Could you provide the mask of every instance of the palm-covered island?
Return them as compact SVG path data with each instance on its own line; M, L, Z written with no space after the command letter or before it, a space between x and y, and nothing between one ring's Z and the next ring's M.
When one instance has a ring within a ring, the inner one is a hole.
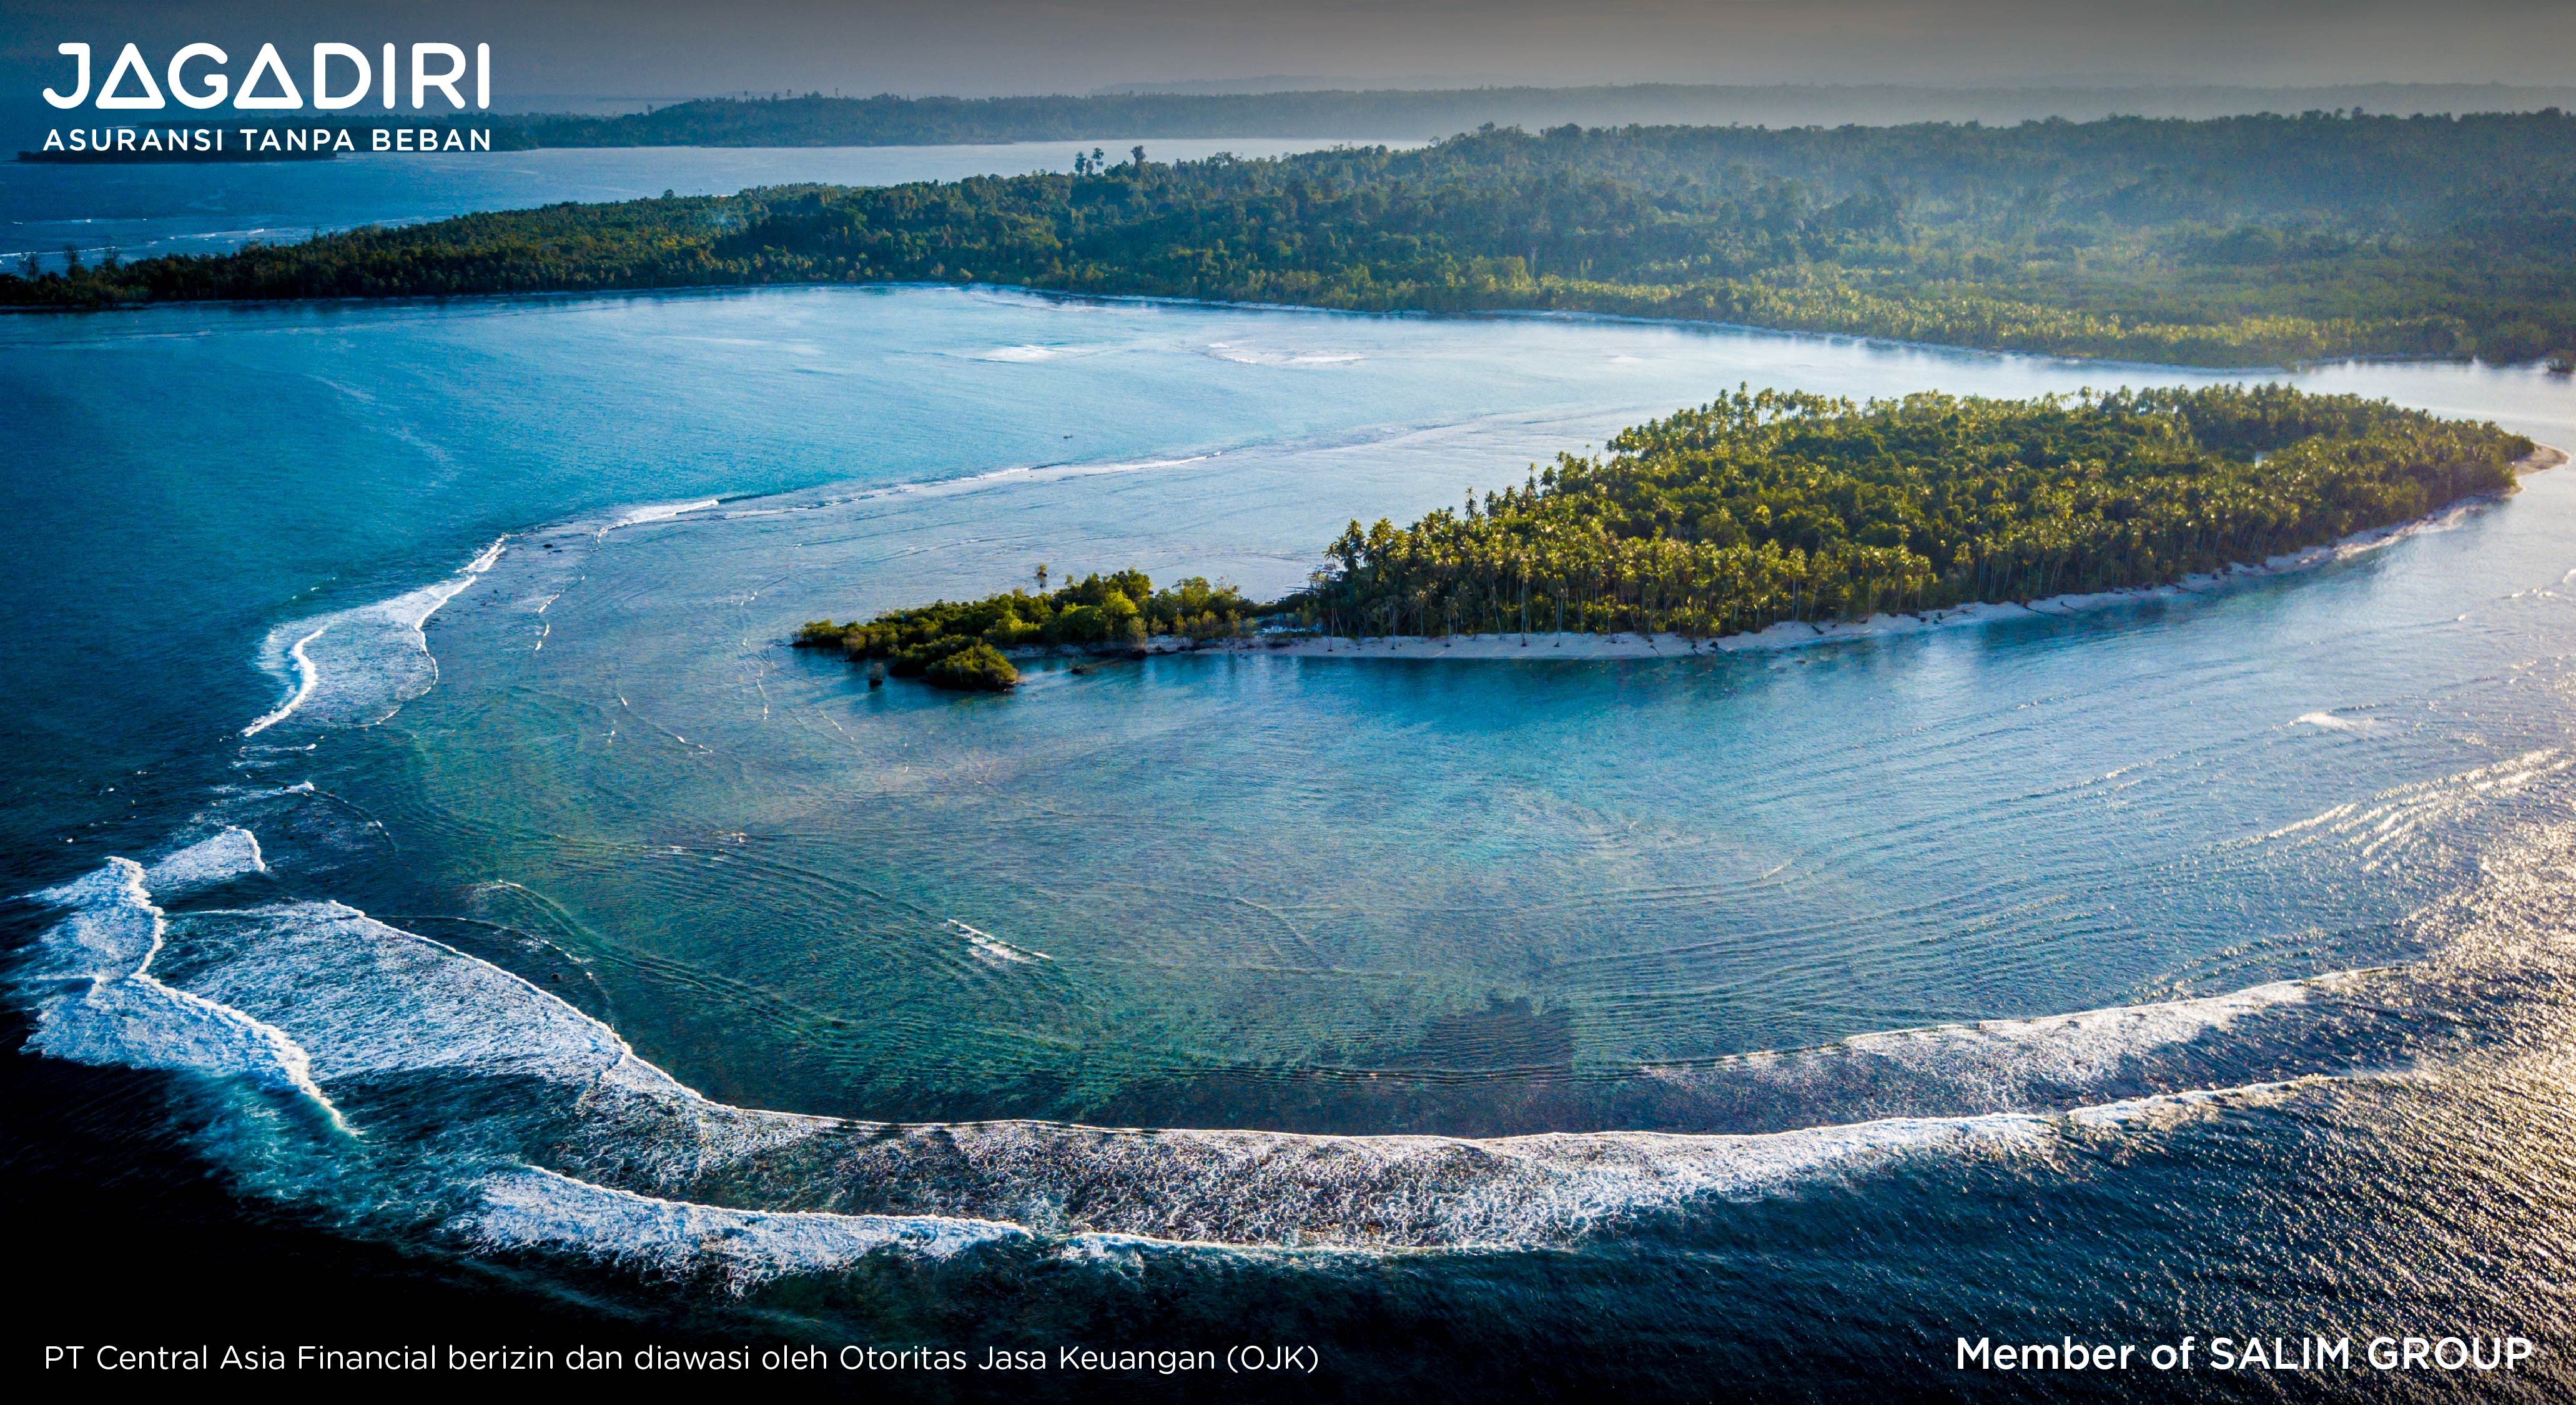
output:
M2366 354L2532 360L2576 344L2576 116L2551 111L2452 118L2342 115L1864 128L1639 127L1471 132L1420 150L1346 149L1263 160L1150 161L1140 149L1062 173L860 189L808 186L476 215L408 228L372 228L215 257L176 256L0 279L0 304L86 308L156 300L450 295L822 282L974 282L1083 293L1233 300L1377 311L1572 310L1871 335L1967 346L2234 367Z
M1563 456L1519 485L1428 514L1411 526L1349 524L1303 592L1264 606L1195 578L1158 593L1140 572L1090 577L1052 593L1023 591L888 613L862 624L808 623L796 639L956 688L1008 688L1018 677L1003 651L1037 645L1133 649L1156 637L1231 638L1255 627L1344 638L1552 632L1671 634L1703 639L1806 623L2168 583L2408 522L2471 497L2508 491L2537 446L2520 435L2353 396L2319 396L2272 384L1998 400L1923 394L1862 404L1794 392L1743 392L1622 432L1600 457Z

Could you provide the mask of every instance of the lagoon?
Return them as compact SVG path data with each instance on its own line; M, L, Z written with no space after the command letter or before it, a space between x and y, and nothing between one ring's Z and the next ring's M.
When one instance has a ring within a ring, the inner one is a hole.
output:
M1857 396L2195 382L2208 374L1597 319L1390 317L1051 299L995 290L814 288L667 296L148 311L0 321L0 382L33 474L4 489L17 560L0 695L17 732L1 814L14 892L161 860L138 881L171 916L161 978L288 1030L338 1114L372 1132L363 1168L279 1119L245 1113L200 1154L284 1202L410 1206L453 1252L689 1253L636 1201L812 1215L738 1224L728 1271L762 1284L895 1242L1120 1258L1102 1231L1292 1254L1305 1244L1504 1248L1538 1257L1404 1269L1533 1330L1554 1318L1516 1273L1585 1275L1606 1315L1651 1314L1676 1276L1734 1275L1754 1313L1795 1313L1795 1277L1940 1272L2031 1200L2138 1216L2174 1197L2210 1212L2081 1257L2115 1279L2188 1254L2228 1215L2333 1247L2390 1231L2302 1199L2312 1156L2392 1186L2428 1182L2453 1155L2532 1156L2546 1128L2487 1113L2568 1015L2551 872L2570 841L2576 482L2564 473L2333 567L2101 612L1767 654L1535 663L1182 656L1033 678L1008 698L889 687L784 646L796 623L1120 565L1290 589L1346 519L1407 518L1738 382ZM2353 364L2297 377L2575 441L2576 396L2537 369ZM1943 1320L2050 1300L2099 1323L2134 1313L2029 1253L1998 1278L1922 1289ZM2517 1234L2524 1210L2476 1200L2413 1232L2424 1252ZM2369 1267L2343 1291L2371 1311L2444 1290ZM733 1109L929 1124L889 1141ZM1794 1275L1738 1242L1750 1234L1808 1246ZM167 1068L173 1042L79 1046ZM1844 1330L1883 1345L1910 1329L1875 1318ZM110 883L75 901L133 911Z

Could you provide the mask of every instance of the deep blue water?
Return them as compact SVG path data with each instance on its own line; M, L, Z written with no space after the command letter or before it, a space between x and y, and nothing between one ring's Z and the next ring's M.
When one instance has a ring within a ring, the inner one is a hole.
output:
M441 1296L668 1331L947 1345L1317 1343L1326 1391L1725 1393L1728 1383L1952 1388L1951 1338L2523 1332L2563 1388L2571 1069L2568 971L2576 482L2562 473L2322 568L2096 612L1721 659L1480 663L1188 656L1037 676L1008 698L939 696L785 650L795 623L1095 568L1228 577L1263 595L1294 587L1347 518L1408 517L1740 381L1860 396L1928 389L2006 395L2202 376L1707 329L1558 319L1441 320L1069 301L954 289L811 289L689 296L141 312L0 321L0 391L22 470L0 481L14 564L0 638L5 863L23 969L18 1063L21 1185L119 1160L207 1173L221 1207L154 1190L181 1240L263 1231ZM2576 442L2576 394L2536 370L2351 365L2299 377ZM2269 1388L2206 1374L2157 1382L2223 1395ZM2366 1371L2304 1388L2389 1390Z

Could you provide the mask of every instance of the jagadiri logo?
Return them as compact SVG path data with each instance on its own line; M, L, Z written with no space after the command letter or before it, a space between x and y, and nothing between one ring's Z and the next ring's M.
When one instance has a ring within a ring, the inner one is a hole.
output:
M240 110L300 110L309 105L274 44L264 42L235 89L226 51L213 44L198 41L176 50L165 67L168 99L136 44L127 42L97 92L94 105L101 110L161 110L174 98L183 107L205 111L227 102ZM324 111L352 109L378 93L384 108L396 108L401 86L397 44L382 44L380 66L356 45L329 42L312 45L310 107ZM458 111L469 106L458 85L468 78L469 65L463 48L450 43L416 43L409 46L410 107L424 109L430 92L438 92ZM76 61L74 86L68 95L48 86L42 95L55 109L73 109L92 99L92 45L63 42L56 51ZM490 45L478 42L471 65L475 109L490 108Z

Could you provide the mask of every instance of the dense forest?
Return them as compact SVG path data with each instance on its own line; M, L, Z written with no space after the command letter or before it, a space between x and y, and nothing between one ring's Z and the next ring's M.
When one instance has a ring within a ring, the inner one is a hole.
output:
M365 229L290 245L0 279L0 303L90 307L157 299L442 295L804 282L936 281L1388 311L1548 309L1681 318L2169 363L2252 366L2356 355L2537 357L2576 346L2576 118L2554 112L2455 119L2334 116L1818 129L1650 128L1477 131L1420 150L1346 149L1259 161L1150 162L1143 151L1078 153L1075 173L873 188L796 187L474 216L402 229Z
M1007 690L1020 678L1004 651L1035 646L1136 648L1155 638L1234 639L1265 621L1338 636L1630 631L1708 637L1982 602L2018 602L2063 593L2158 585L2400 524L2470 497L2511 490L2517 463L2537 447L2525 437L2354 396L2322 396L2273 385L2090 393L2015 401L1922 394L1861 404L1798 392L1744 390L1620 433L1599 457L1563 456L1519 485L1428 514L1409 527L1351 522L1302 591L1266 606L1195 577L1158 591L1143 573L1094 574L1050 592L1041 565L1036 588L886 612L866 621L805 623L792 642L954 689Z
M1925 394L1861 405L1794 392L1739 393L1617 435L1601 458L1564 457L1520 486L1432 513L1410 527L1349 525L1308 591L1283 604L1323 631L1349 635L1628 630L1718 636L1772 625L2157 584L2407 521L2468 496L2510 489L2516 461L2535 447L2524 437L2350 396L2316 396L2278 386L2136 391L2006 402Z
M1035 646L1140 647L1164 635L1198 641L1241 634L1255 607L1233 588L1193 577L1158 591L1146 575L1130 569L1107 576L1094 574L1050 592L1044 588L1048 567L1039 566L1037 591L1021 589L970 602L945 602L883 613L865 622L810 621L802 626L792 641L799 648L838 650L855 662L880 662L896 676L918 676L935 685L962 690L1005 690L1018 683L1018 672L1001 651Z

